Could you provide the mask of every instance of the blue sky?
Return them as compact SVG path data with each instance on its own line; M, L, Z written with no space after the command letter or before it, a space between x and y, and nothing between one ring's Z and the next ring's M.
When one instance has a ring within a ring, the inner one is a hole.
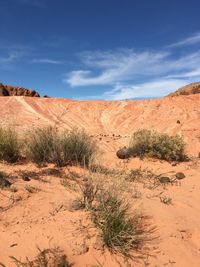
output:
M200 81L200 0L194 0L99 0L0 0L0 82L35 89L43 95L47 94L53 97L63 97L79 99L107 99L112 100L156 97L160 97L188 83Z

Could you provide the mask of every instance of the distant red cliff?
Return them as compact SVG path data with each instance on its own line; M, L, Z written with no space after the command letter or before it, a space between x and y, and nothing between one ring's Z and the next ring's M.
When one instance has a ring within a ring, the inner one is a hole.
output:
M200 82L195 82L197 83L192 83L180 88L176 91L168 95L169 96L174 96L185 95L200 94Z
M40 97L40 94L34 90L31 90L21 87L7 85L0 83L0 96L21 96L36 97Z

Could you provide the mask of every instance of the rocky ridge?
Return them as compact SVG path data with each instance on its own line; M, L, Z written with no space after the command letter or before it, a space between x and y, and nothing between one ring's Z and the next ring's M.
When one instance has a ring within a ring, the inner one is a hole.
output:
M7 85L0 83L0 96L21 96L36 97L40 97L40 94L34 90L32 90L21 87Z

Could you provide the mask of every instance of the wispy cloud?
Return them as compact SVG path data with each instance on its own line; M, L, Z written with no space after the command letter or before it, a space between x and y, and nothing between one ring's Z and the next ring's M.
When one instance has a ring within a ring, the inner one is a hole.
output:
M195 44L200 43L200 32L199 32L197 33L196 33L189 37L177 42L170 45L167 47L178 47L187 46Z
M66 75L65 81L73 87L78 86L103 85L112 85L116 83L116 82L132 80L134 76L134 78L138 78L144 75L150 76L162 71L159 66L160 66L160 62L164 60L168 56L168 52L154 52L146 51L138 53L131 49L124 49L112 52L108 51L86 52L80 55L80 58L84 66L85 70L76 70Z
M9 63L10 63L21 57L21 54L17 52L13 51L12 53L12 51L8 53L8 55L0 57L0 64Z
M147 97L152 98L157 97L161 97L166 95L189 82L189 80L173 79L160 78L159 80L151 81L144 83L139 83L135 85L127 85L119 84L115 86L115 88L103 94L103 98L106 99L118 100L136 98L145 98Z
M22 49L14 49L12 50L11 50L1 53L0 58L0 67L3 69L10 69L14 67L15 63L19 62L20 61L26 56L26 52L21 50Z
M33 47L18 44L12 45L14 44L0 44L0 67L7 70L12 69L16 67L16 64L26 63L28 64L32 63L37 64L49 64L56 65L66 63L63 61L45 57L40 58L38 55L38 51Z
M133 49L119 49L111 51L89 51L78 54L81 67L70 72L65 75L64 82L72 87L101 86L104 92L101 96L96 96L98 98L115 99L119 99L147 97L159 97L169 93L188 83L199 80L200 76L200 50L191 49L189 53L188 49L182 53L178 53L171 47L181 46L190 45L200 42L200 33L175 43L170 46L163 48L158 51L147 50L141 51L137 51ZM94 98L95 96L90 96L90 98Z
M39 63L44 64L63 64L63 62L58 60L48 59L49 58L45 58L43 59L32 59L31 61L32 63L36 63L41 64Z

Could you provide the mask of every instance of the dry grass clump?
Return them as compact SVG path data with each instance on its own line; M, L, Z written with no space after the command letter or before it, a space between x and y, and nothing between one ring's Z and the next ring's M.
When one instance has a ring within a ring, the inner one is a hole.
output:
M146 129L142 129L134 133L131 139L130 144L130 148L132 152L131 152L133 156L138 156L142 158L147 155L153 157L164 160L171 161L183 161L188 160L188 158L185 153L185 144L181 136L175 135L177 136L171 136L167 134L162 134L155 131L148 130Z
M108 168L100 164L92 164L89 166L89 170L93 173L99 173L104 174L106 175L111 173L111 170Z
M162 196L161 195L160 200L163 204L170 205L172 204L172 198L166 196Z
M103 175L111 177L116 177L114 176L120 177L125 175L126 173L126 171L122 169L112 168L110 168L100 164L90 164L89 169L91 173Z
M3 189L8 188L12 185L11 184L7 179L9 177L5 172L1 171L0 172L0 189Z
M60 248L55 248L53 249L48 249L40 250L39 248L39 253L33 261L30 261L27 257L25 262L23 262L19 260L14 257L11 257L15 265L15 266L20 267L69 267L71 266L68 261L66 256Z
M81 193L81 197L76 199L72 204L72 208L76 210L82 209L89 210L91 210L90 211L94 209L94 203L96 199L96 197L100 189L99 184L95 183L91 176L87 176L89 177L84 177L82 182L80 183L79 184L79 188Z
M8 128L10 127L4 128L0 127L0 160L3 160L9 163L13 163L19 160L20 156L20 147L18 139L17 134L13 128Z
M82 130L75 129L70 131L59 132L55 128L51 127L37 129L30 133L29 137L27 141L27 157L34 162L39 164L48 163L53 163L58 166L62 166L78 164L81 166L88 166L92 157L96 151L96 145L88 134Z
M32 194L33 193L38 192L41 190L39 188L34 186L28 185L26 185L25 188L26 191Z
M68 162L72 164L78 164L84 167L88 167L90 163L90 162L97 150L97 148L96 144L92 139L84 130L74 129L72 130L64 133L63 137L61 140L61 145L64 158L64 162Z
M96 183L95 178L91 177L84 181L81 187L81 199L79 199L73 203L75 209L85 209L90 211L93 222L99 230L104 244L112 253L119 253L126 257L131 257L136 254L139 254L151 239L150 236L156 228L151 228L146 224L147 218L142 213L135 210L133 215L130 211L130 207L128 203L130 199L127 187L125 192L121 185L112 186L112 184L105 183L107 184Z
M26 154L27 158L36 163L41 164L46 162L51 163L55 163L59 165L60 157L60 145L59 147L60 140L57 132L55 128L51 127L47 127L43 128L38 128L29 133L28 136L26 143Z
M125 199L121 199L116 193L109 191L103 191L98 196L96 208L94 214L94 221L97 226L101 231L103 240L106 246L113 252L120 253L125 256L130 257L135 253L141 252L144 247L149 240L149 234L152 234L155 229L147 229L147 225L145 222L146 218L144 216L137 212L131 216L129 206Z

